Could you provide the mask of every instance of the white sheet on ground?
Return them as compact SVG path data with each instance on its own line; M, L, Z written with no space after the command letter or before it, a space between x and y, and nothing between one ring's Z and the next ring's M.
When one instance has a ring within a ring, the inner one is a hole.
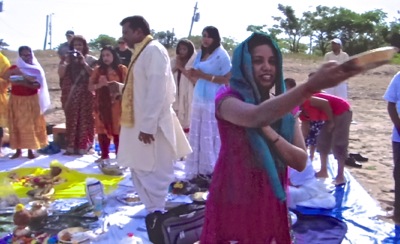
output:
M146 212L143 205L131 206L127 206L117 200L115 196L131 192L135 192L134 187L130 178L130 173L128 169L124 174L124 179L119 183L119 187L113 192L107 196L107 202L104 208L104 212L108 215L106 219L110 226L106 234L100 235L93 243L105 244L111 242L115 244L124 243L123 238L127 237L129 233L133 233L137 237L141 238L144 244L149 243L144 220L147 213ZM52 155L41 155L31 161L25 157L12 160L7 157L0 158L0 171L7 171L19 168L34 167L39 167L48 168L52 160L57 160L64 165L72 169L78 170L81 172L91 174L102 174L94 161L99 157L96 155L72 156L65 156L60 153ZM173 206L183 202L192 202L188 196L173 196L168 199L167 206ZM184 166L182 161L175 163L176 179L182 179ZM3 153L9 156L15 151L8 148L3 148ZM23 151L23 156L26 156L26 151ZM116 158L112 154L110 158Z

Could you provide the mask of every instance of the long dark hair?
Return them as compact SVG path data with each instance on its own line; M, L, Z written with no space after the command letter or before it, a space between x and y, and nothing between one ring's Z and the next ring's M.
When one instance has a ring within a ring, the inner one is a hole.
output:
M106 86L102 87L96 91L97 95L97 109L99 113L99 118L103 123L106 131L110 134L112 134L113 127L112 129L113 122L112 113L112 103L111 96L109 88ZM107 45L102 48L100 55L98 71L99 71L99 75L103 75L107 77L108 72L108 68L112 68L117 74L121 83L123 77L122 73L119 67L121 63L119 57L111 45ZM113 57L113 62L109 65L105 64L102 55L104 51L110 51Z
M213 26L208 26L203 29L202 34L205 32L207 33L209 37L213 39L213 43L208 47L207 48L202 45L201 48L202 51L201 58L203 58L205 54L210 54L221 45L221 38L219 32L217 28Z
M79 35L75 35L70 42L69 46L70 50L74 50L74 43L75 41L79 41L83 43L83 48L82 53L85 57L89 52L89 48L86 40L83 36Z
M193 55L194 51L194 45L190 40L186 39L182 39L177 43L176 50L176 55L179 55L179 46L182 45L186 46L188 49L188 53L186 58L189 59Z

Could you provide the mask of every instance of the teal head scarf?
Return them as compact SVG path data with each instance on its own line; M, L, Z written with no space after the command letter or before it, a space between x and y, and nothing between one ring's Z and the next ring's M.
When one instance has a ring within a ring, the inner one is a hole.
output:
M270 45L275 52L277 63L276 65L277 69L275 84L276 95L279 95L285 91L285 86L283 78L282 63L282 56L279 48L275 42L267 35L259 33L254 33L235 49L232 60L232 76L230 80L230 85L232 89L240 93L246 103L257 104L261 103L261 95L253 75L251 55L249 51L249 44L255 37L265 41L265 44ZM271 150L263 133L260 128L247 128L247 134L257 159L266 171L275 195L279 200L284 201L286 197L285 191L282 185L279 177L279 173L285 170L285 166L281 161L276 153ZM294 124L294 119L292 115L288 114L270 126L284 138L292 143Z

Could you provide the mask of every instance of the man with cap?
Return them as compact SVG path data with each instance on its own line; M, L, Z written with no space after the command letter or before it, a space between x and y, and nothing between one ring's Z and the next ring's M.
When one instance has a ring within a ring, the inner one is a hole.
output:
M121 63L127 67L128 67L131 60L132 52L128 47L124 39L121 37L118 41L118 47L115 49L120 59Z
M70 30L68 30L65 35L66 35L67 42L61 44L58 49L58 54L62 62L63 62L65 58L65 54L67 53L70 48L69 46L71 41L74 36L74 31Z
M346 61L349 59L349 55L345 52L342 49L342 43L340 39L336 38L332 40L331 41L331 45L332 51L325 54L324 59L324 61L329 61L333 60L338 62L341 63ZM340 97L346 100L348 100L347 93L347 82L343 82L341 83L335 87L325 89L326 92L332 95Z

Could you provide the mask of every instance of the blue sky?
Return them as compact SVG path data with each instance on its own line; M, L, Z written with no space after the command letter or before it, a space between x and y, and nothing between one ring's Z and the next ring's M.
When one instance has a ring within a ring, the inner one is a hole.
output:
M0 36L10 45L10 49L15 49L22 45L28 45L35 49L43 49L46 23L46 15L52 14L53 31L52 39L53 47L65 41L65 30L72 29L77 34L81 34L89 40L95 38L100 34L105 34L118 38L121 34L120 22L125 16L142 15L147 19L151 28L157 31L174 30L178 38L187 37L189 31L191 18L196 0L106 0L4 0L4 12L0 13ZM292 6L298 15L305 11L314 9L317 5L344 7L357 12L363 12L375 9L381 9L389 14L391 20L397 15L400 5L394 3L399 0L337 0L333 1L329 0L310 1L302 0L270 0L266 1L252 0L247 0L239 2L224 0L198 0L198 12L200 12L200 21L194 24L192 35L200 35L203 28L208 25L214 25L219 29L222 36L231 37L238 41L244 40L250 33L245 30L249 24L258 25L266 24L271 27L274 23L271 17L280 15L277 9L279 3Z

